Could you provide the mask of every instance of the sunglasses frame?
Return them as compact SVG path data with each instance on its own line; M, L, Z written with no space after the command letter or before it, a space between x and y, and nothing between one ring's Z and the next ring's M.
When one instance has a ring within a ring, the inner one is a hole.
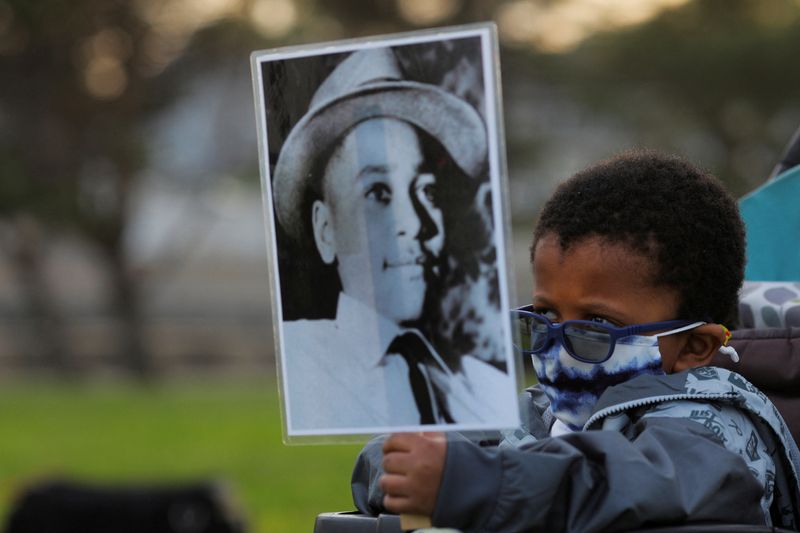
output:
M613 353L619 339L639 334L662 330L669 330L652 336L658 337L685 331L705 324L706 322L686 320L671 320L617 327L586 320L569 320L558 323L554 323L546 317L533 311L533 305L526 305L511 311L513 319L527 316L544 323L547 327L547 333L543 345L539 348L526 350L518 346L516 347L525 355L540 353L546 350L557 340L570 356L581 362L592 364L599 364L608 360ZM609 335L609 349L604 358L598 360L586 358L574 353L570 343L565 342L565 329L572 325L587 325L594 329L599 329L607 331Z

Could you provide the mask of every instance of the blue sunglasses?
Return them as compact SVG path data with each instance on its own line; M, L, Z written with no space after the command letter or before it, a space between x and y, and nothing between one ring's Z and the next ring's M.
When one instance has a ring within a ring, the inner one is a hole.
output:
M559 323L553 323L548 318L533 311L533 305L528 305L511 311L517 348L525 354L543 353L557 340L572 357L582 362L596 364L604 362L610 358L619 339L650 332L663 331L652 336L659 337L681 332L703 325L706 322L683 320L672 320L618 327L586 320L570 320Z

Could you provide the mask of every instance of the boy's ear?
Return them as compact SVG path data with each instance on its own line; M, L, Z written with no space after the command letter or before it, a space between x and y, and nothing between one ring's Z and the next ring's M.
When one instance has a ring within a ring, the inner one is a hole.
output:
M319 200L315 200L312 207L312 226L315 243L320 256L323 262L327 264L332 264L336 256L336 250L330 212L330 208L323 202Z
M726 329L721 325L712 323L697 327L689 332L685 342L680 351L673 367L673 372L677 372L688 369L708 365L715 354L723 344L726 338Z

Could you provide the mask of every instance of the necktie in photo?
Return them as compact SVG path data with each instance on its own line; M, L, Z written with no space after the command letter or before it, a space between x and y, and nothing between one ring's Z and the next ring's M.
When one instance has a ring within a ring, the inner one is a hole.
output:
M420 368L420 364L424 364L432 359L429 348L418 333L408 331L397 336L390 345L387 352L400 354L405 360L409 369L409 381L420 416L420 424L431 424L436 423L433 406L434 398L431 397L431 388L427 378Z

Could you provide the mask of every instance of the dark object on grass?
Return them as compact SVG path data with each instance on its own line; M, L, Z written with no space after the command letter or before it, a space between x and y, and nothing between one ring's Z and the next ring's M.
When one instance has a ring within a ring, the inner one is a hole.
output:
M244 533L245 529L240 514L235 511L229 494L223 484L207 482L168 486L98 486L58 480L39 483L29 488L19 497L11 511L4 533Z

